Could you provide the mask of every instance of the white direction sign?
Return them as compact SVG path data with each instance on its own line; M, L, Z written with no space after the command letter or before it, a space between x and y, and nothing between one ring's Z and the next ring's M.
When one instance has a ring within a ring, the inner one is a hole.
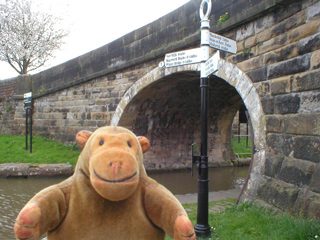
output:
M236 54L237 50L237 46L236 41L222 36L214 33L210 32L209 40L210 46L211 47L224 51Z
M220 52L218 51L216 51L214 55L205 62L205 73L204 73L206 77L207 77L212 74L218 70L220 57Z
M25 93L24 95L24 99L29 98L31 98L33 94L31 93L33 92L28 92L30 93Z
M201 62L201 61L203 57L201 53L202 52L200 48L195 48L197 49L192 49L183 51L166 54L165 57L164 64L165 62L165 67L173 67L190 64L197 63Z

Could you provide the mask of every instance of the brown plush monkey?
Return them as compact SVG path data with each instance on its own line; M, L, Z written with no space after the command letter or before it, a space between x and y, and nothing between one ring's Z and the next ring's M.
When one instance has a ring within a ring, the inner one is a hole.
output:
M130 240L160 240L165 238L165 233L177 240L195 240L195 235L193 226L179 201L164 187L147 176L143 163L143 153L149 149L150 145L148 139L144 137L137 137L129 130L119 127L101 127L93 133L86 131L82 131L77 134L76 140L83 149L79 157L73 176L58 184L49 187L41 191L32 198L20 212L15 223L14 230L17 239L34 240L38 239L42 234L47 233L48 240Z

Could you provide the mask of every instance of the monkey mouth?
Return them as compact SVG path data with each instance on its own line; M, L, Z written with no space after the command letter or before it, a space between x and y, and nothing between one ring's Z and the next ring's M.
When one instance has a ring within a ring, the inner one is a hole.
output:
M118 180L109 180L102 177L95 171L95 170L94 168L94 173L100 180L110 183L121 183L131 179L132 178L138 173L136 172L131 175L131 176Z

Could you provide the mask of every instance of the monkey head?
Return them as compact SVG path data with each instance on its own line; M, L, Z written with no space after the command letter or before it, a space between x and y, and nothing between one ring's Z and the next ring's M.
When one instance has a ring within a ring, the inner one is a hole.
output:
M125 199L132 195L138 186L141 175L145 174L145 170L143 166L143 153L149 149L150 144L147 138L135 136L131 131L121 127L101 127L94 132L84 131L80 131L75 138L79 146L83 148L83 149L78 161L84 161L81 166L85 166L87 172L91 183L94 189L104 198L113 201L120 201Z

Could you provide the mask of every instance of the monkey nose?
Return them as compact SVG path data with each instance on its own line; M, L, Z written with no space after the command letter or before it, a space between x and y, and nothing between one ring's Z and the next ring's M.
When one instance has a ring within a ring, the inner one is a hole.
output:
M111 168L112 166L113 168L114 164L118 164L118 165L122 166L122 161L118 161L120 162L110 162L109 164Z
M110 166L112 170L112 173L113 177L116 177L120 170L121 170L122 162L110 162Z

